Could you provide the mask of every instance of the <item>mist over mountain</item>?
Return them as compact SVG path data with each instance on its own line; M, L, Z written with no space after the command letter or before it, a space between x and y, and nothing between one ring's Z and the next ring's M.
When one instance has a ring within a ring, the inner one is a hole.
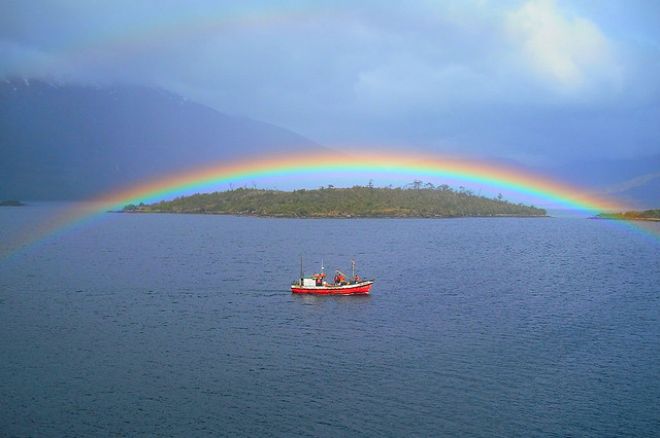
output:
M597 158L565 163L559 166L553 166L545 171L556 179L569 182L579 187L583 187L602 195L613 197L632 206L642 209L653 209L660 205L660 154L646 157L614 160L606 160Z
M59 84L26 79L0 81L0 199L56 200L85 199L104 191L167 172L189 168L212 162L249 156L300 151L317 151L322 148L312 141L293 132L270 124L242 117L230 116L160 89L126 85L106 86Z

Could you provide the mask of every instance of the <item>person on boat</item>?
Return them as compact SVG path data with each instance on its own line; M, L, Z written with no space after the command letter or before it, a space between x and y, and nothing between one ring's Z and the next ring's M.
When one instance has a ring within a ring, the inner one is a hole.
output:
M322 286L323 284L323 280L325 277L325 273L321 273L319 274L314 274L313 278L314 276L316 286Z
M345 282L345 278L343 274L339 271L337 271L334 280L335 284L340 285L344 283Z

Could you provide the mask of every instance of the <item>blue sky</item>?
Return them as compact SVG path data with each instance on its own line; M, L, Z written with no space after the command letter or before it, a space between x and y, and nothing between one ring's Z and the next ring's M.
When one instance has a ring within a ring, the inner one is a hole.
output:
M386 2L374 1L319 2L117 1L4 1L0 7L0 75L34 77L86 83L128 82L166 88L227 113L244 115L278 124L330 146L413 147L421 150L514 161L532 166L549 166L595 158L619 160L660 154L660 2L607 0L575 1L544 0L510 1L466 0Z

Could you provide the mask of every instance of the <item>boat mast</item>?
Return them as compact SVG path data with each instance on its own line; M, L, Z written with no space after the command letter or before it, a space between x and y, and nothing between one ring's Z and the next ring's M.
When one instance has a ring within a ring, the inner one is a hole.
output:
M303 268L303 258L301 254L300 259L300 283L302 286L304 277Z
M352 260L352 276L351 280L354 280L355 278L355 260Z

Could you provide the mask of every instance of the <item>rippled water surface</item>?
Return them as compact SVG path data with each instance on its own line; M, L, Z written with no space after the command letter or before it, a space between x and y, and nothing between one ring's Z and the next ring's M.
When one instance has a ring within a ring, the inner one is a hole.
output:
M653 436L660 428L660 243L614 223L576 219L341 220L299 220L180 215L105 215L101 220L36 245L0 264L0 435L37 436L91 435L366 436L616 436ZM356 258L361 275L377 279L371 297L302 297L289 294L289 283L298 275L300 254L304 254L307 273L317 268L322 256L327 267L350 270L350 259ZM0 210L0 239L8 240L26 224L48 215L49 206Z

